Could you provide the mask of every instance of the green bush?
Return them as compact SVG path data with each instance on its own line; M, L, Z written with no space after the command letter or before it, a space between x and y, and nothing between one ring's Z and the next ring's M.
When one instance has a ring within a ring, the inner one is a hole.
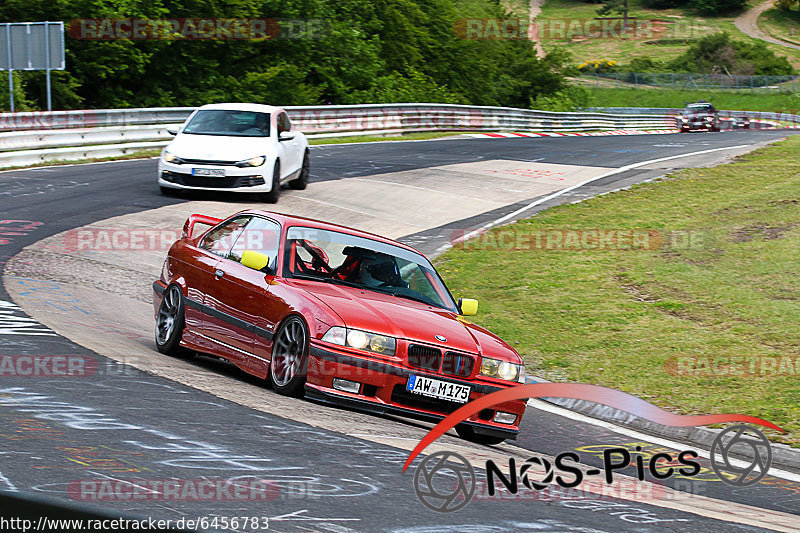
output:
M747 0L690 0L688 6L705 15L720 15L743 9L747 5Z
M685 53L667 64L667 69L681 72L750 75L769 75L773 76L794 74L794 69L786 58L775 54L762 42L753 42L733 41L727 31L708 36L699 40L687 49Z
M563 112L574 111L594 106L594 100L590 91L584 87L575 85L569 86L551 95L544 96L540 96L532 100L530 106L533 109L548 111L561 111Z

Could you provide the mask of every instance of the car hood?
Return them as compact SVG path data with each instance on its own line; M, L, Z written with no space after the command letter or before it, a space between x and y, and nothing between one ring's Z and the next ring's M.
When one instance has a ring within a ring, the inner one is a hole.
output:
M467 322L455 313L419 302L367 290L300 280L290 280L294 285L305 290L320 300L337 313L347 327L388 335L407 340L439 345L445 349L449 348L493 357L517 363L521 362L519 355L504 341L484 328ZM446 343L436 339L436 334L445 337Z
M179 133L165 149L179 157L187 159L198 159L222 161L238 161L267 154L272 139L268 137L242 137L207 135L200 135Z

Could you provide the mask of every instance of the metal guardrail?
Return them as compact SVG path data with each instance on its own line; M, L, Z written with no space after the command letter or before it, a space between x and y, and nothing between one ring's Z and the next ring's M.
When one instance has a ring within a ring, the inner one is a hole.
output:
M468 106L445 104L373 104L346 106L309 106L287 107L295 127L312 138L365 135L386 135L419 132L448 131L495 131L544 132L637 129L672 129L676 127L675 119L660 113L646 114L591 112L565 113L498 107ZM23 166L58 160L75 160L123 155L139 150L156 148L166 145L171 137L167 130L167 126L178 127L195 108L155 108L145 109L68 111L0 114L0 167Z
M788 122L794 123L800 126L800 115L789 113L784 113L761 111L725 110L719 110L720 116L733 117L747 117L753 120L758 120ZM606 107L602 108L593 108L592 111L616 114L639 114L643 113L652 114L658 114L670 116L677 116L681 112L683 108L649 108L627 107Z

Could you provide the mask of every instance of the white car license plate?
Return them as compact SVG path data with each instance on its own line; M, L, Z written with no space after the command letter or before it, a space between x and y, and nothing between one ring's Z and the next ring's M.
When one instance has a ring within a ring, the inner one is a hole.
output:
M192 168L192 175L199 176L221 177L225 177L225 169L214 169Z
M412 393L460 403L465 403L469 401L471 387L438 380L412 374L408 378L406 389Z

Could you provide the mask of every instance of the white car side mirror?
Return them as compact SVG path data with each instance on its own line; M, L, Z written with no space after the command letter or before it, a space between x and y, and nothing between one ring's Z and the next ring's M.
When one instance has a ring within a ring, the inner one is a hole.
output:
M291 140L295 138L296 134L297 133L289 131L279 132L279 141L284 141Z

